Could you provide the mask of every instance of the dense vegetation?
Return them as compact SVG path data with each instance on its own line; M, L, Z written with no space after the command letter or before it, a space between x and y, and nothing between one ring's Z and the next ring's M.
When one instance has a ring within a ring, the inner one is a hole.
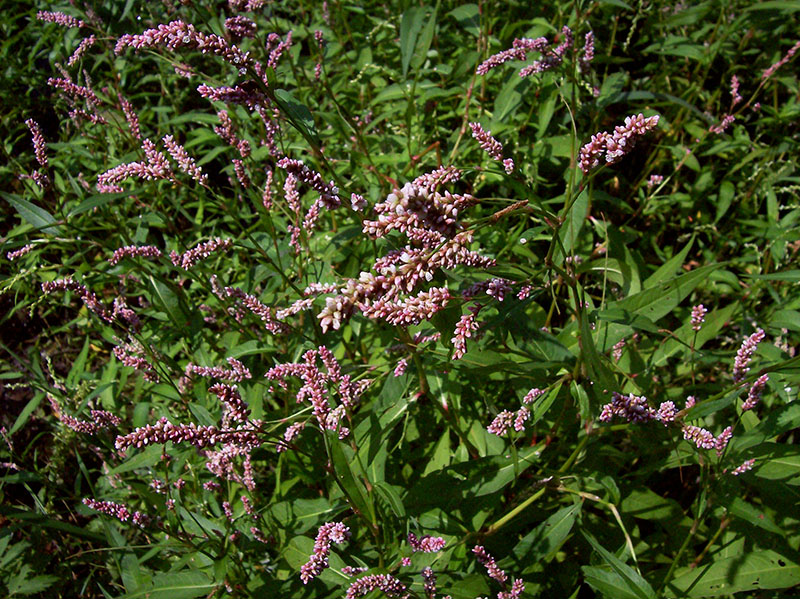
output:
M476 597L782 597L800 582L799 554L800 307L799 94L795 52L800 48L798 3L735 1L414 2L94 1L54 5L10 0L2 4L2 206L0 294L0 587L6 596L95 597Z

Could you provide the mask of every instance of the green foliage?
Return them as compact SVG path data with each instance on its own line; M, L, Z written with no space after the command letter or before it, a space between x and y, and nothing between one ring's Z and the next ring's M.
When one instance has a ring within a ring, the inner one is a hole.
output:
M111 2L36 7L14 0L0 7L3 115L0 349L0 592L12 597L343 597L359 578L390 574L414 597L431 597L429 567L439 596L458 598L780 596L800 584L798 342L800 336L798 162L797 2L696 2L449 3ZM587 168L580 148L639 113L659 119L622 157ZM648 423L608 417L612 398L648 397ZM170 41L135 49L123 37L178 21L186 23ZM479 72L488 57L541 37L550 45ZM743 342L760 329L765 332L740 380L733 364ZM35 19L37 10L62 11L85 22L79 29ZM39 163L26 119L40 127L48 163ZM349 527L343 538L314 539L331 522ZM502 149L474 138L471 123L490 131ZM597 39L593 61L584 60L584 35ZM508 577L498 577L477 547L484 547ZM89 34L97 39L74 61L69 58ZM440 538L444 546L428 553L413 548ZM754 409L741 409L760 384L763 388ZM551 67L521 78L536 59ZM692 322L694 306L706 307L703 323ZM325 550L327 567L308 573ZM704 433L715 446L697 446Z

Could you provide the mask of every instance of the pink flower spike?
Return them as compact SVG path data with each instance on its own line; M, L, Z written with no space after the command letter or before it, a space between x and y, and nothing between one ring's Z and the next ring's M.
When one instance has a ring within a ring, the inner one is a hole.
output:
M84 21L61 12L43 11L38 11L36 17L40 21L55 23L68 28L77 28L84 27L85 25Z
M752 469L756 461L755 458L745 461L731 472L734 476L738 476Z
M733 379L736 384L744 379L749 371L749 363L758 345L765 337L765 333L761 328L744 340L738 351L734 361L733 374Z

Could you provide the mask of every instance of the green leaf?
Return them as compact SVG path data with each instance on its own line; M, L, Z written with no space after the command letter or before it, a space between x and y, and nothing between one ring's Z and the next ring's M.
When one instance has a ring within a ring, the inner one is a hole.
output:
M486 457L459 463L422 477L410 491L404 502L408 509L420 510L425 506L433 505L440 507L447 502L460 502L468 498L480 497L500 491L515 481L518 476L537 461L543 447L539 445L526 447L518 451L516 460L509 455Z
M554 254L554 259L560 265L567 256L571 255L575 247L575 243L587 217L589 202L589 194L587 188L580 192L580 193L571 206L568 214L558 233L560 244L557 244Z
M694 289L697 285L706 280L709 274L723 265L720 264L710 264L681 275L666 283L661 283L652 288L648 289L619 301L609 304L609 308L617 308L637 314L642 314L654 322L668 314L684 300Z
M2 197L15 209L22 219L29 223L33 227L45 233L53 235L58 235L62 234L62 230L61 226L55 224L57 221L50 213L17 195L4 192L0 192L0 197Z
M620 506L621 510L625 515L646 520L653 520L657 521L666 520L680 520L683 516L683 511L680 505L675 500L661 496L650 490L645 488L643 489L635 489L623 500Z
M19 572L7 580L6 586L10 597L17 595L29 595L40 592L49 587L59 580L57 576L42 575L31 578L27 578L28 574L33 570L29 564L23 564Z
M351 456L345 455L345 446L339 439L335 431L326 431L327 440L330 450L332 464L334 468L336 480L354 511L369 519L371 523L376 524L376 517L374 508L368 496L366 489L353 470L354 462L351 449L346 447Z
M464 29L471 34L477 37L480 33L480 13L478 5L471 3L461 5L449 12L448 15L452 16L459 24Z
M392 510L398 518L405 518L406 514L405 507L396 487L385 482L376 483L375 488L378 493L389 505Z
M410 65L414 70L419 69L424 63L427 58L427 54L432 42L435 29L438 6L438 2L436 7L421 33L416 43L414 53Z
M601 556L619 578L621 584L620 589L625 591L625 596L629 593L633 596L642 599L656 599L655 592L646 580L636 571L604 548L592 535L585 531L581 531L584 537Z
M127 460L118 466L109 471L109 475L120 474L134 470L138 468L143 468L152 466L161 461L161 456L163 452L163 445L151 445L133 457Z
M513 563L529 565L520 573L523 574L537 568L538 564L542 562L546 563L552 560L571 532L574 524L581 511L582 503L577 503L560 509L527 534L515 545L510 556L499 562L500 567L511 567Z
M639 594L631 588L624 578L615 572L601 567L589 566L581 567L586 583L604 596L610 599L640 599Z
M557 397L563 383L563 378L551 389L544 394L538 397L534 401L529 407L531 411L531 415L529 421L528 426L531 426L540 420L548 411Z
M771 517L762 510L751 504L739 497L734 496L727 507L728 513L743 520L748 523L783 537L785 534L784 530L775 524Z
M763 280L783 281L792 282L800 282L800 270L789 270L785 271L766 274L745 274L744 276L751 278Z
M648 289L673 277L684 263L685 259L693 245L695 237L693 235L687 244L676 254L655 271L652 275L645 280L643 284L644 289Z
M599 382L601 386L600 393L607 393L617 389L616 381L611 373L602 361L600 355L597 350L589 324L588 319L585 314L580 323L580 343L581 351L588 374L591 380Z
M67 387L74 387L80 378L81 374L83 374L88 355L89 343L89 337L86 337L84 344L78 356L75 360L66 378Z
M730 181L726 180L721 182L717 199L716 213L714 223L718 223L727 212L732 202L735 192L735 187Z
M178 295L173 290L171 285L156 279L152 276L146 277L152 286L154 303L163 311L174 325L183 330L186 326L188 319L182 309L181 302Z
M215 585L208 575L200 571L192 571L185 570L178 572L160 573L155 575L151 586L119 597L119 599L191 599L207 595Z
M763 589L775 589L790 588L800 583L800 568L795 557L788 557L771 550L757 550L750 553L744 552L734 557L722 559L707 565L694 568L684 568L678 571L674 579L668 583L665 593L666 597L705 597L726 596L742 591L753 593Z
M674 355L679 355L684 352L688 352L693 342L695 350L702 348L706 343L717 338L719 332L728 322L736 311L740 308L740 304L734 302L725 307L706 314L701 330L696 332L692 329L691 322L688 322L675 331L672 336L659 346L652 358L652 366L657 367L665 365L668 359Z
M43 393L36 393L33 398L30 399L19 415L8 433L9 437L17 431L26 424L30 417L46 395Z
M400 29L400 43L402 70L403 78L407 76L409 67L417 42L418 35L422 28L425 11L424 7L412 6L403 14Z
M314 147L319 147L321 144L311 111L288 91L281 89L274 90L274 98L280 109L284 112L291 123Z

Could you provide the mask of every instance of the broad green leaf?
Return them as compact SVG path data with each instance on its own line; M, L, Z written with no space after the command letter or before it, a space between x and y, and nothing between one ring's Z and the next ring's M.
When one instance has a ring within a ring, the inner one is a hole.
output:
M751 504L739 497L734 496L730 502L726 507L730 514L758 527L781 536L785 536L785 531L774 523L771 517L762 510Z
M581 511L582 503L577 503L560 509L527 534L515 545L510 556L498 562L501 567L511 567L513 563L527 565L521 574L534 569L542 562L546 563L552 560L571 532L574 524Z
M710 264L681 275L668 282L657 284L656 286L619 301L610 304L609 308L617 308L645 316L654 322L668 314L716 269L720 268L722 264Z
M560 380L555 386L544 394L538 397L534 401L529 407L531 411L528 426L531 426L540 420L548 411L557 397L564 380Z
M728 596L736 592L745 591L751 593L764 589L787 589L800 584L800 566L795 559L770 550L757 550L752 552L746 552L734 557L724 559L694 568L684 568L678 571L674 579L667 584L664 596L681 598L688 597L705 597Z
M775 408L752 429L741 435L736 435L731 441L730 450L741 451L757 445L761 445L770 439L794 429L800 428L800 403L792 401L792 403Z
M603 547L599 543L592 535L585 531L581 531L584 537L601 556L619 578L622 583L622 588L640 599L655 599L656 595L649 583L635 570L629 566Z
M683 516L683 511L680 506L674 499L663 497L648 489L635 489L623 500L620 506L620 511L625 515L647 520L670 520L681 519Z
M583 566L581 569L584 575L586 583L605 597L612 599L640 599L640 595L635 590L631 589L630 584L621 576L615 572L604 568L592 566Z
M28 575L32 573L32 568L28 563L22 565L20 571L7 579L6 585L9 597L31 595L42 591L58 581L58 577L49 575L35 576L28 579Z
M602 359L596 348L591 329L589 326L588 319L585 314L581 320L580 333L580 346L583 359L588 371L588 375L592 381L597 381L601 386L599 390L602 393L609 393L617 389L616 382L611 373L602 361Z
M379 482L374 486L379 495L388 503L395 515L399 518L405 518L406 514L405 508L399 492L396 487L385 482Z
M62 229L60 225L56 225L56 219L47 211L17 195L4 192L0 192L0 197L2 197L17 211L21 218L35 228L40 230L44 233L54 235L58 235L62 234Z
M415 45L414 53L410 65L415 70L420 68L424 63L427 58L427 54L432 42L435 28L438 9L438 1L437 5L420 34Z
M800 270L789 270L766 274L745 274L744 276L751 278L763 280L783 281L792 282L800 282Z
M721 182L717 198L716 215L715 214L714 224L718 223L727 212L732 202L735 192L735 187L730 181L725 180Z
M36 393L27 403L18 416L8 433L9 436L11 436L25 425L35 410L44 398L46 394L42 393Z
M648 289L673 277L683 264L688 253L693 245L695 237L693 236L676 255L668 260L643 282L644 289Z
M84 344L79 354L75 360L66 378L67 387L74 387L77 383L84 372L89 350L89 337L86 337Z
M313 116L309 108L294 97L289 91L282 89L276 89L274 92L274 98L280 109L284 112L291 123L314 147L319 147L321 142L315 125Z
M120 474L134 470L138 468L143 468L152 466L160 462L163 449L163 445L151 445L138 453L133 457L124 461L123 463L109 471L109 475Z
M189 571L185 570L178 572L161 573L154 575L152 586L119 597L119 599L192 599L207 595L215 585L208 575L200 571Z
M71 218L123 198L135 195L140 195L144 191L140 188L133 190L124 192L96 194L84 200L77 206L68 213L67 218Z
M185 328L188 319L182 309L181 302L178 296L169 284L161 281L152 276L146 277L152 286L154 303L167 315L170 320L176 327Z
M370 499L364 486L353 470L355 466L351 449L347 447L350 458L345 452L343 442L339 440L335 431L326 431L329 448L337 482L354 510L375 524L375 512Z
M450 444L450 434L449 430L445 430L434 448L433 455L429 462L427 463L423 472L423 476L435 471L440 470L446 467L450 464L451 451Z
M785 445L773 443L765 443L753 449L747 455L756 459L755 476L770 480L780 480L790 485L800 485L800 447L793 445Z
M485 574L479 574L469 574L447 586L447 594L454 599L474 599L477 597L489 595L489 587L487 584Z
M422 28L425 11L424 7L412 6L402 16L400 28L400 43L402 72L404 79L407 75L409 66L415 50L418 36Z
M695 350L702 348L707 343L717 338L720 331L731 319L736 311L740 308L739 304L734 302L723 308L714 310L706 315L700 331L695 332L692 327L691 322L687 322L673 333L655 352L652 359L652 366L660 367L666 364L668 359L674 355L689 351L692 344Z
M458 21L459 25L471 34L477 37L480 32L480 17L478 5L472 3L461 5L451 10L448 14Z
M424 476L410 491L404 502L407 509L421 509L426 506L435 505L440 507L447 502L458 502L468 498L479 497L497 492L514 482L519 475L536 462L542 449L541 444L531 447L525 447L518 452L516 460L510 455L497 456L474 459L452 465L444 469Z
M579 234L586 220L589 203L589 193L587 189L583 189L580 193L571 206L564 222L559 230L558 235L561 244L557 244L554 253L554 260L559 264L563 263L564 259L572 254Z

